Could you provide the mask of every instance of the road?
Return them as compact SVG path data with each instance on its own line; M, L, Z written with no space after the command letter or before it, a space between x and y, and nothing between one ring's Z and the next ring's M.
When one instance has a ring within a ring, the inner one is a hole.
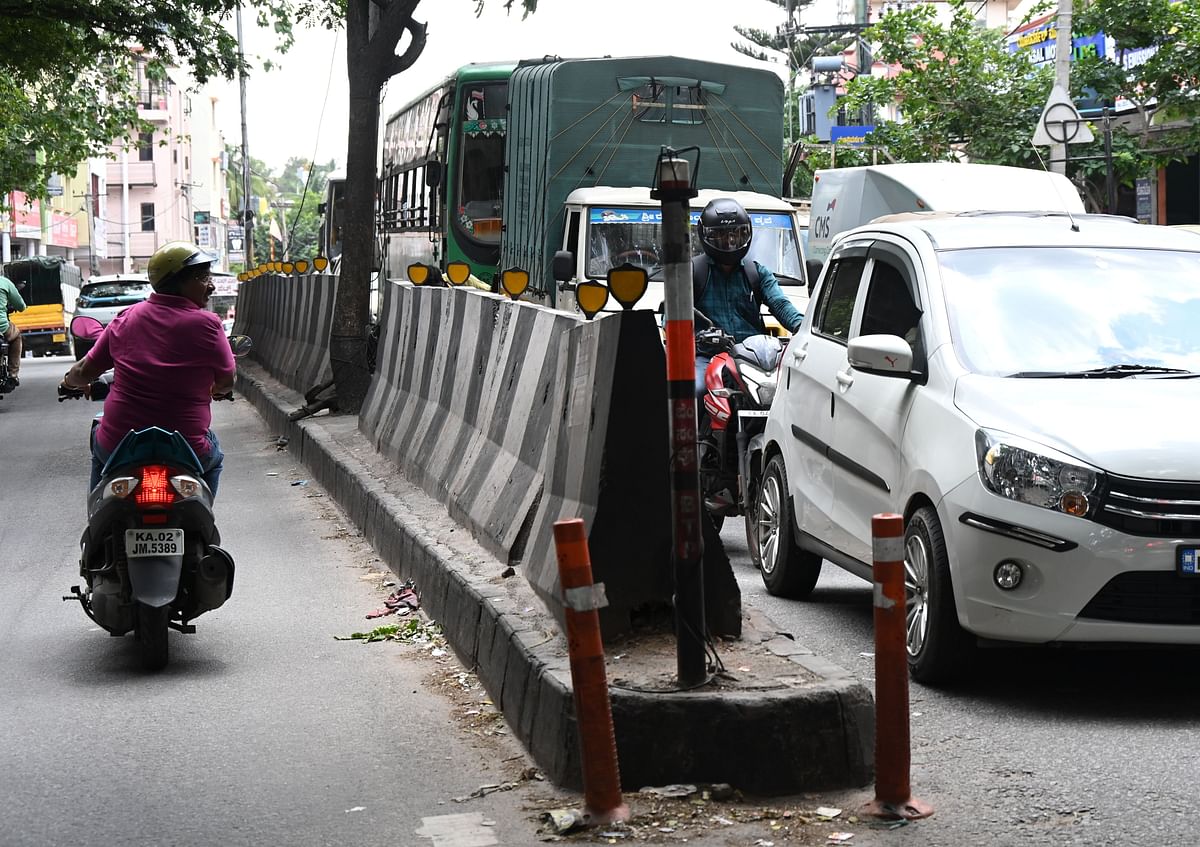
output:
M1196 728L1200 689L1197 651L1166 648L1142 650L1087 650L1035 647L980 650L969 679L950 690L911 686L912 794L936 807L934 818L889 834L887 843L931 845L1026 844L1121 845L1194 844L1200 842L1200 828L1193 785L1200 767L1200 733ZM853 673L874 691L872 600L870 585L826 562L812 599L801 602L770 597L750 563L741 522L729 520L722 534L746 603L760 609L801 644Z
M463 719L464 711L489 712L485 694L450 656L437 658L408 644L334 640L376 624L363 618L387 596L379 561L345 527L318 488L291 484L305 476L288 453L277 451L250 403L218 404L213 414L227 458L216 508L223 539L239 563L234 594L225 607L198 618L196 635L171 634L172 659L167 671L151 676L138 670L132 637L110 638L61 596L78 581L77 561L87 475L86 432L99 404L55 401L54 387L71 362L66 359L25 359L21 387L0 402L5 515L0 527L5 590L0 595L0 844L10 847L65 845L394 845L537 844L531 785L455 803L485 785L513 782L528 763L499 720ZM436 841L416 834L425 825L444 834Z

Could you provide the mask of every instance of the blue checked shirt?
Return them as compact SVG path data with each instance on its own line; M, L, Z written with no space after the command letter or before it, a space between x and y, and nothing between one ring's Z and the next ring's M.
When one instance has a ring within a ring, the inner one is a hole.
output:
M765 333L759 306L755 301L750 284L740 266L734 269L732 275L727 275L710 259L708 283L695 306L719 327L732 335L739 342L750 336ZM760 288L763 299L771 313L790 332L794 333L800 326L803 316L793 305L783 292L776 278L770 270L756 262L760 277Z

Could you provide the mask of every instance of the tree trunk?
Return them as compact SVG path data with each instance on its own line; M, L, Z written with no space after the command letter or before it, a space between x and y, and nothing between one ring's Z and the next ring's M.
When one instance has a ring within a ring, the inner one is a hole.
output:
M379 101L383 83L412 65L426 46L426 26L413 21L412 14L420 0L394 0L378 4L373 0L346 0L347 63L350 107L347 150L345 211L340 279L334 310L329 350L339 410L356 415L360 409L370 382L367 336L370 280L374 263L376 172L379 126ZM395 49L405 31L411 38L403 54L397 55Z
M374 215L376 184L375 164L377 153L380 87L369 59L370 33L369 0L350 0L347 4L347 63L349 87L349 114L342 257L329 346L331 366L336 387L338 409L354 415L360 410L370 379L367 357L366 330L368 321L369 287L373 261Z

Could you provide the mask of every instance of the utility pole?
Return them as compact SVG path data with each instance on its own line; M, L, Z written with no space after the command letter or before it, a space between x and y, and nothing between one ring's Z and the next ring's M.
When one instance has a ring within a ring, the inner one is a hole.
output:
M248 153L248 132L246 114L246 76L244 68L244 54L241 5L239 4L236 15L236 30L238 45L241 129L242 177L242 221L244 237L245 258L244 267L248 269L254 265L252 212L250 208L250 161Z
M1073 49L1072 34L1073 0L1059 0L1057 19L1056 23L1057 29L1055 65L1055 81L1069 97L1070 87L1070 65ZM1050 150L1050 169L1055 173L1066 174L1067 154L1067 145L1063 143L1052 143Z

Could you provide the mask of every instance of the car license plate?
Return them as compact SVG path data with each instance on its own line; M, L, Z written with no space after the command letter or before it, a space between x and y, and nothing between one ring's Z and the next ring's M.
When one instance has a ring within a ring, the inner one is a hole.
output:
M184 546L184 530L177 528L164 528L162 529L127 529L125 533L125 542L126 554L128 558L179 556L183 556Z
M738 414L740 418L744 418L751 419L755 418L762 419L768 417L769 411L767 410L739 410Z
M1196 546L1177 546L1177 573L1181 576L1193 577L1200 576L1200 547Z
M56 333L52 335L52 342L66 342L66 337L65 333Z

